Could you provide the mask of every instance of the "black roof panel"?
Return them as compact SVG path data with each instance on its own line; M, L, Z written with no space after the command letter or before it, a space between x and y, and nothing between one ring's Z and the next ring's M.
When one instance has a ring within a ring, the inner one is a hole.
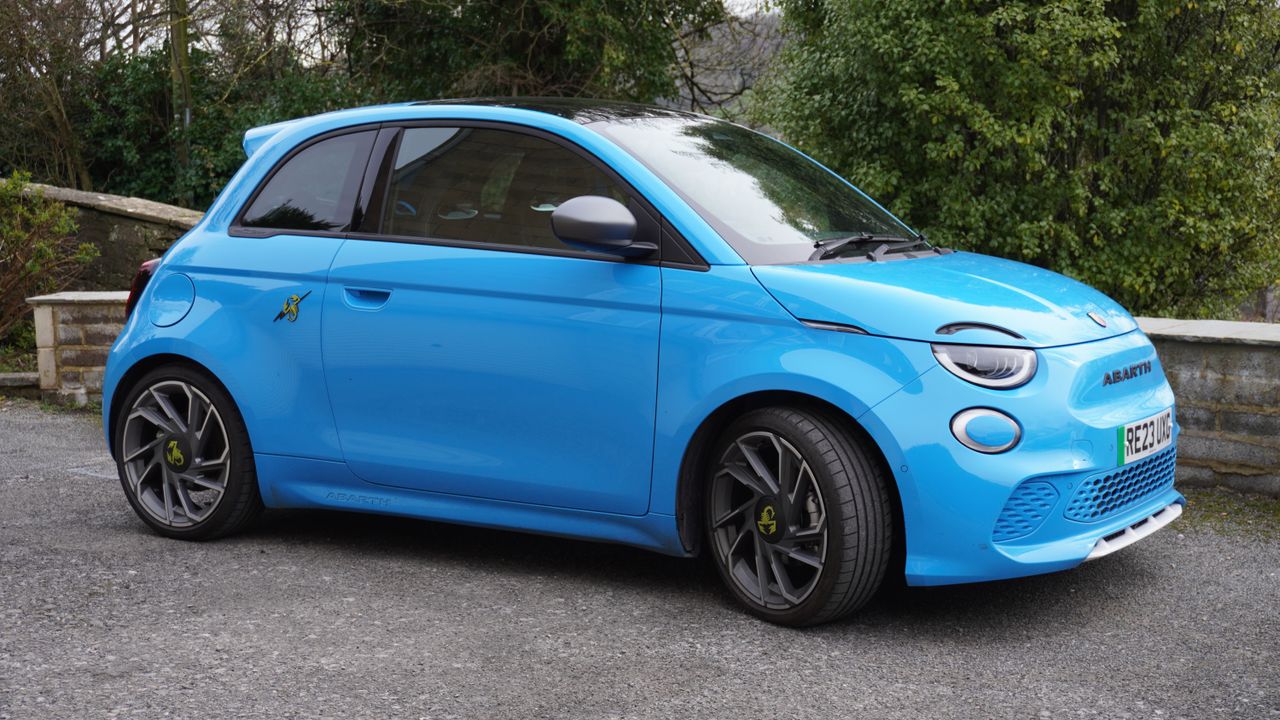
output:
M569 119L584 125L596 122L642 118L671 117L695 118L700 116L684 111L643 104L618 101L562 97L491 97L487 98L443 99L413 103L419 105L472 105L516 108L545 113Z

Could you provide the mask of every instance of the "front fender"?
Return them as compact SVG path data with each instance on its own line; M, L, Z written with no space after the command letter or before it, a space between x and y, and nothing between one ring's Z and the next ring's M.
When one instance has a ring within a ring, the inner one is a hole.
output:
M758 283L747 267L715 267L693 279L680 270L664 271L664 306L651 512L676 514L677 487L685 454L699 428L722 407L736 399L756 393L781 391L813 397L835 406L856 419L936 365L927 344L811 328L791 317ZM887 457L901 457L886 427L867 428Z

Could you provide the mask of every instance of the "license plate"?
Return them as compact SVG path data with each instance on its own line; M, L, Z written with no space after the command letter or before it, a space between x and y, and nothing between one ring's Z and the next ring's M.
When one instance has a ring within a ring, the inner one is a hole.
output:
M1118 464L1123 465L1148 457L1168 447L1172 442L1172 407L1152 416L1117 428Z

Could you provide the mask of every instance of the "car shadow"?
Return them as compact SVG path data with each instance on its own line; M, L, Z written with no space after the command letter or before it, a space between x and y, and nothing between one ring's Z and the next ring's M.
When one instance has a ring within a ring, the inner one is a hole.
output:
M366 560L370 554L435 569L481 569L511 577L549 577L605 589L660 595L699 595L698 601L718 605L725 614L746 619L723 588L714 568L706 560L671 557L632 547L508 531L446 524L405 518L322 511L272 510L253 529L230 542L275 545L280 549L301 546L322 546L332 552ZM911 636L982 642L1045 640L1046 628L1059 627L1065 632L1098 615L1101 609L1113 603L1130 604L1149 577L1161 573L1154 560L1139 553L1129 553L1060 573L993 582L935 587L907 587L900 576L887 578L884 587L862 610L845 620L802 632L849 633L865 639L886 632L900 640L905 627Z
M302 543L327 545L330 550L366 556L370 553L425 565L480 567L513 575L573 575L592 582L637 582L655 589L686 587L690 581L704 581L700 563L627 546L390 516L311 510L270 510L252 530L239 536L250 542L274 541L286 546Z

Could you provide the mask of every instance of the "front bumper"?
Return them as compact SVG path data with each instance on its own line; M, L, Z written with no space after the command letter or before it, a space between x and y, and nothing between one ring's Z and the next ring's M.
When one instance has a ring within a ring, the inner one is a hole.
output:
M1012 391L989 390L969 384L935 367L867 413L862 423L880 443L893 470L902 502L907 547L905 575L910 585L938 585L1003 579L1069 569L1090 558L1139 540L1176 517L1186 500L1172 487L1178 428L1175 422L1172 446L1154 456L1117 468L1116 427L1173 407L1174 398L1149 341L1140 331L1095 342L1038 350L1041 366L1035 380ZM948 431L951 417L969 407L992 407L1014 417L1024 430L1019 444L1004 454L984 455L961 445ZM1151 360L1155 371L1119 385L1100 385L1106 369Z

